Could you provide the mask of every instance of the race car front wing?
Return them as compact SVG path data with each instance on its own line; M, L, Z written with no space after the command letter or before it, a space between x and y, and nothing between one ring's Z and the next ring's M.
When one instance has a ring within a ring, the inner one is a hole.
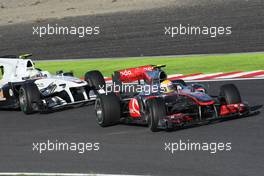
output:
M172 129L196 125L201 125L210 123L218 121L223 121L252 116L259 114L260 112L259 110L264 106L262 105L250 106L243 104L236 104L238 105L234 105L227 107L221 107L220 112L216 112L209 118L199 118L199 114L195 113L189 113L191 114L185 113L179 113L166 116L167 117L160 118L159 123L159 128L162 129ZM225 109L224 112L226 113L223 113L223 109Z

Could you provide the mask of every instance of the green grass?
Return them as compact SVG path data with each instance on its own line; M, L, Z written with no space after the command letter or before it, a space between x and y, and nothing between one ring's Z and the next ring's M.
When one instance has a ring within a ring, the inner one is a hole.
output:
M113 71L116 70L133 67L150 64L164 64L168 65L163 69L169 74L174 74L179 73L183 74L200 73L228 72L235 71L245 71L264 70L264 53L255 53L253 54L227 54L219 55L193 56L171 57L154 57L135 58L113 59L92 59L88 60L66 61L60 61L50 62L46 61L36 62L36 67L46 70L51 71L49 72L54 73L59 70L68 71L73 71L76 77L82 77L87 71L92 70L99 70L106 76L110 76Z

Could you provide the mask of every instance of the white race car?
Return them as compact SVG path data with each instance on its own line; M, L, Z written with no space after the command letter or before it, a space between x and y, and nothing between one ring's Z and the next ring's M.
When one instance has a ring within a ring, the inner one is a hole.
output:
M29 114L36 112L44 112L78 104L87 104L95 100L96 94L100 93L100 88L106 85L104 78L100 72L96 70L90 71L86 73L83 80L73 77L73 73L70 72L66 73L59 71L56 75L52 75L48 72L35 68L34 64L31 59L27 58L32 55L24 55L19 57L9 56L1 56L0 59L0 109L21 109L24 113Z

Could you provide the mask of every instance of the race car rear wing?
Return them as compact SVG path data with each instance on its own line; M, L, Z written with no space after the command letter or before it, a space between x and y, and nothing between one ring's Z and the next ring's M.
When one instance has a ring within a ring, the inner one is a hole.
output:
M137 81L142 80L150 82L154 79L166 79L167 77L166 73L162 70L161 69L161 68L167 66L165 65L146 65L144 66L137 67L133 68L130 68L122 70L115 71L113 75L112 76L114 82L114 80L116 81L125 83L129 83Z

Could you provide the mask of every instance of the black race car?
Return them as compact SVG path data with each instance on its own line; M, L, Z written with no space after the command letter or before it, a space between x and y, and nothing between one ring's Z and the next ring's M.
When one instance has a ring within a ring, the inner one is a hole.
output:
M257 113L260 106L251 107L242 101L240 94L236 86L232 84L223 85L220 89L220 94L217 96L208 95L205 86L198 84L187 85L183 80L175 80L173 81L167 80L167 75L162 69L165 65L149 65L145 66L116 71L112 76L113 80L112 91L110 92L106 90L106 94L99 94L95 103L95 108L98 124L103 127L117 124L121 122L128 123L145 124L149 126L150 130L154 132L163 129L169 130L189 126L189 125L200 124L216 121L248 116ZM122 89L126 86L130 90ZM139 91L132 88L141 88Z

